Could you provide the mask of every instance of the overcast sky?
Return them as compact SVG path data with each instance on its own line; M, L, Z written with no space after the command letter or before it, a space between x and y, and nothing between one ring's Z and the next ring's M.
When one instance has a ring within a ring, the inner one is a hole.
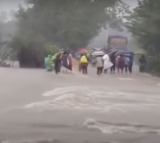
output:
M26 0L0 0L0 11L5 11L9 14L7 15L10 15L9 17L11 18L11 11L13 11L14 9L14 11L18 10L18 8L19 4L20 4L24 5L25 1ZM137 3L137 0L123 0L128 4L133 8L136 7Z
M17 10L18 9L18 5L20 4L24 4L24 0L0 0L0 10L3 11Z
M7 11L12 9L15 10L16 10L19 4L24 4L24 1L26 0L0 0L0 10L7 10ZM134 7L136 6L137 0L123 0L126 2L130 5Z
M13 14L10 12L17 11L20 4L24 5L26 3L24 1L26 0L0 0L0 12L4 11L7 12L7 13L9 20L13 17Z

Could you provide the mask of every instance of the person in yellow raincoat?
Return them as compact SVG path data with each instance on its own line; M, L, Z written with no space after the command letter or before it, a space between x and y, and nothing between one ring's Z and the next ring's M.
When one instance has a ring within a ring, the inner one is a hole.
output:
M88 72L87 67L88 69L88 60L86 55L82 55L82 57L80 59L80 69L81 69L83 74L87 74Z

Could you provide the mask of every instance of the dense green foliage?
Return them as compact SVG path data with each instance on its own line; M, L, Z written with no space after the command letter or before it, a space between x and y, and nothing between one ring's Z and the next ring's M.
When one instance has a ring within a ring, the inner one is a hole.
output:
M47 55L53 55L59 52L61 48L59 46L55 45L51 45L47 47L46 48L45 50Z
M148 57L148 63L149 67L148 69L152 72L159 72L160 74L160 14L160 1L158 0L144 0L140 2L139 1L139 6L136 8L134 13L132 17L131 24L130 22L129 27L131 31L134 35L137 40L138 38L139 46L145 50Z
M102 27L106 27L106 24L109 23L116 28L119 19L116 15L115 7L121 5L119 0L28 0L29 5L33 5L29 9L25 10L21 6L17 15L19 22L17 34L15 36L12 43L16 49L18 58L20 62L21 66L32 66L41 67L43 62L43 58L47 52L46 51L47 47L52 44L65 49L70 49L74 50L82 47L86 47L90 40L95 36L96 36ZM119 7L118 10L122 12L125 10Z

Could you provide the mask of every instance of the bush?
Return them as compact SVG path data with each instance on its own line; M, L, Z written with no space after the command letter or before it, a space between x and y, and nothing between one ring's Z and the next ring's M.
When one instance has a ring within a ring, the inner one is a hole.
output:
M149 57L148 62L148 72L153 74L156 75L160 75L160 59L156 57Z

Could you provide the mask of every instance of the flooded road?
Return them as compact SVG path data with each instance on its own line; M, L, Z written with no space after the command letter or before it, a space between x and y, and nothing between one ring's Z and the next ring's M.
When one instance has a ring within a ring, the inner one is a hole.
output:
M6 69L2 68L0 71L1 80L0 81L0 139L3 142L21 142L32 142L34 143L40 141L47 141L53 143L124 143L160 143L160 110L159 112L160 104L160 80L151 76L140 74L136 72L132 75L107 75L97 76L94 69L90 68L89 75L81 75L80 73L76 72L72 74L64 74L56 75L52 73L48 73L44 70L26 69Z

